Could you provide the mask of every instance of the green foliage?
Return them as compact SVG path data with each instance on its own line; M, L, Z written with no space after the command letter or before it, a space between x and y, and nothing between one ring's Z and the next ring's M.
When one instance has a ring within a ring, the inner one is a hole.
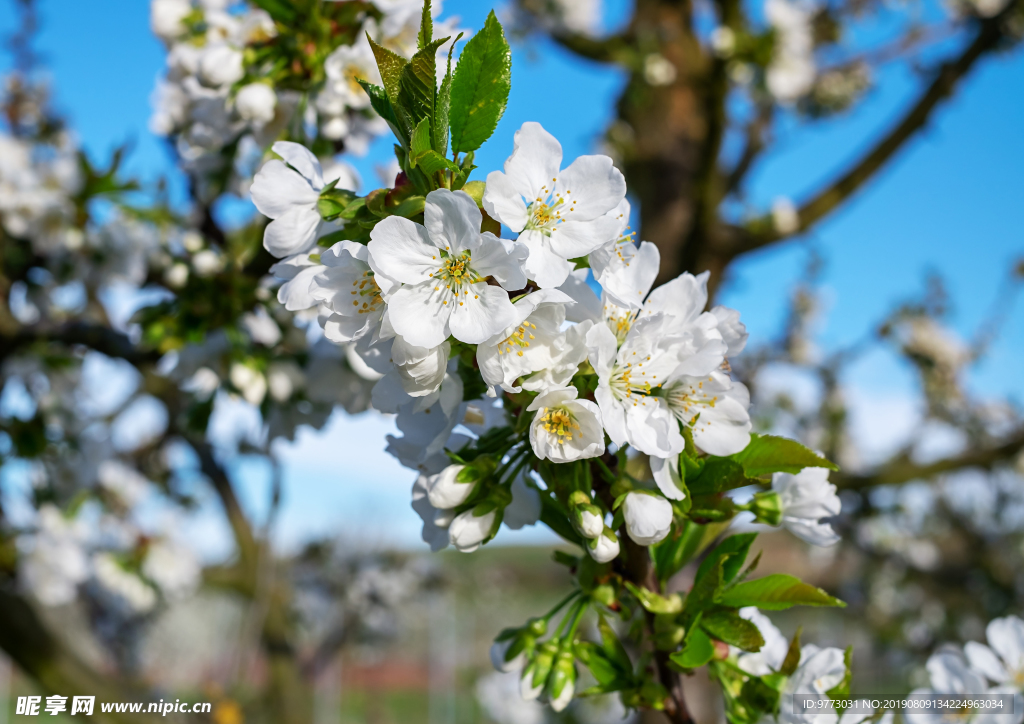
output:
M766 610L780 610L789 608L795 605L845 607L845 603L831 596L819 588L803 582L796 577L785 574L773 574L765 577L737 584L721 593L717 598L718 604L738 608L753 606Z
M717 610L705 614L701 619L700 625L715 638L746 651L759 651L764 644L764 640L756 625L740 616L735 610Z
M714 657L714 645L709 637L700 627L700 621L698 616L698 620L694 622L684 641L684 645L681 651L671 654L670 660L682 669L691 670L707 664Z
M796 473L807 467L820 467L838 471L838 466L794 440L777 436L761 435L754 433L748 446L742 451L731 456L730 459L740 464L745 475L752 478L766 475L777 472Z
M747 476L741 464L730 458L709 457L706 460L702 470L693 480L687 479L687 486L693 496L711 495L746 486L756 482Z
M502 28L492 10L483 29L467 43L461 55L454 74L451 91L451 124L452 150L458 154L476 150L492 135L505 109L511 85L511 52Z
M727 537L704 559L695 577L695 581L699 580L710 571L711 567L717 564L719 559L723 559L722 566L723 580L727 583L734 579L745 562L749 549L756 537L757 533L745 533Z
M683 609L682 600L678 594L672 594L667 597L637 586L626 580L625 586L648 612L658 614L679 614Z

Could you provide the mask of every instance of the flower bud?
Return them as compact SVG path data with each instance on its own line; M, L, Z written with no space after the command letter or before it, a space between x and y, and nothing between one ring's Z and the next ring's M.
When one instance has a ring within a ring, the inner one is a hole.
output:
M585 538L592 539L599 537L602 533L605 527L603 514L600 508L592 503L590 497L580 491L576 491L569 498L571 522L579 534Z
M525 700L536 700L543 691L549 675L553 666L555 657L558 652L558 645L552 641L542 643L536 654L523 671L520 683L520 693Z
M673 509L668 500L659 496L640 491L634 491L627 495L623 504L624 519L629 537L638 545L649 546L658 543L668 535L673 521Z
M612 529L606 526L602 534L596 538L588 541L586 547L588 552L593 559L599 563L606 563L612 560L618 556L620 551L620 546L617 538Z
M543 636L546 631L546 621L542 619L532 619L524 627L503 630L493 644L490 650L491 663L496 670L507 673L522 667L526 660L533 656L536 646L537 636Z
M778 493L771 491L766 491L755 494L752 501L750 510L754 513L757 522L763 523L774 526L779 526L782 516L782 501Z
M431 505L440 509L448 509L455 508L465 503L474 491L477 478L472 474L473 470L464 465L450 465L439 473L431 477L428 483L428 499ZM470 473L464 476L465 471Z
M548 694L552 709L557 712L563 711L571 701L574 694L576 678L575 658L570 644L566 640L566 645L558 653L551 673L548 680Z
M473 508L455 517L449 528L449 533L452 545L461 552L472 552L493 536L500 522L497 509L493 509L478 516Z
M235 106L240 117L244 120L249 121L260 127L273 120L277 102L277 98L273 88L264 83L251 83L241 88L236 95Z

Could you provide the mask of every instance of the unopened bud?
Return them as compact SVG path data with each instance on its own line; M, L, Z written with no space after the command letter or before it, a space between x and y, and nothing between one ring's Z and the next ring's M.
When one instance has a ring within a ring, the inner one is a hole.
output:
M754 514L757 522L764 523L773 526L779 526L782 516L782 502L780 497L775 491L766 491L755 494L752 501L750 509Z
M560 712L566 708L573 698L576 680L575 658L570 645L561 649L556 658L548 683L548 694L553 711Z
M601 535L596 538L589 540L586 545L587 550L591 557L599 563L606 563L612 560L618 556L620 551L620 547L618 539L612 529L606 526Z
M558 652L558 645L552 641L546 641L538 648L536 654L526 667L523 672L520 684L520 692L523 698L527 700L537 699L543 691L549 675L553 666L555 657Z
M595 505L587 495L581 491L576 491L569 497L570 515L571 522L578 533L585 538L592 539L599 537L605 528L603 511Z

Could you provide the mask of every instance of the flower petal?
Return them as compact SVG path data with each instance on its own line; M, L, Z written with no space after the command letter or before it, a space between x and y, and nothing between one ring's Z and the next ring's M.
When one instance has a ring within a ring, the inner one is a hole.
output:
M321 221L321 217L315 209L294 208L273 221L266 227L264 235L264 246L270 254L276 257L288 257L306 251L312 247L316 242Z
M453 192L447 189L437 189L426 196L424 211L424 225L432 242L438 247L457 254L467 249L475 250L480 234L482 215L474 200L464 191Z
M441 266L440 255L437 248L432 244L426 229L422 226L402 217L392 216L384 219L375 226L370 235L371 239L367 246L372 260L371 267L400 282L407 284L414 284L425 280Z
M615 168L611 158L604 155L586 155L579 157L558 175L558 179L554 189L555 194L562 194L573 210L565 216L571 220L584 221L595 219L616 208L625 196L626 190L625 180L621 172Z
M480 344L511 324L516 315L516 311L506 292L498 288L482 283L478 283L470 286L457 301L453 301L450 305L454 304L449 322L452 335L457 339L468 344Z
M530 250L524 266L527 276L543 288L559 287L573 270L573 265L564 258L554 253L551 249L546 236L536 231L525 231L517 238Z
M511 229L514 233L519 233L525 226L529 218L526 203L523 198L523 194L516 189L511 178L500 171L494 171L489 174L486 181L486 188L483 198L483 206L489 215Z
M388 315L395 332L400 335L410 344L420 347L431 348L436 347L446 340L449 333L449 319L452 315L452 294L445 288L438 289L430 282L404 286L394 292L388 302ZM495 290L502 294L508 303L507 295L499 290Z
M549 241L552 249L555 253L568 259L585 256L608 243L618 238L620 227L618 220L608 215L603 215L595 219L583 221L571 219L555 227L552 231Z
M275 219L296 208L314 208L319 198L319 192L312 188L307 180L277 159L272 159L264 164L253 180L250 190L253 203L262 215Z
M323 188L324 184L320 162L314 154L304 146L295 142L279 141L272 145L272 151L282 157L286 163L294 168L311 183L312 187L318 191Z

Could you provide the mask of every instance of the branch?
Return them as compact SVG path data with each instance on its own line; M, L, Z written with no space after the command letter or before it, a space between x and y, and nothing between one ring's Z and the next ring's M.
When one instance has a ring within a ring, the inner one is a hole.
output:
M903 454L890 461L873 473L862 475L850 475L834 474L833 479L839 488L858 490L880 485L895 485L922 479L929 479L941 474L969 468L981 468L990 470L996 464L1011 458L1024 450L1024 428L1000 444L992 446L976 448L961 454L926 464L916 464Z
M566 32L552 31L549 35L558 45L580 57L597 62L612 64L630 65L629 61L634 51L625 35L615 35L602 38L594 38L583 34Z
M3 343L0 353L0 363L22 348L41 342L57 343L68 346L81 345L110 357L122 359L136 366L157 362L161 355L154 351L143 350L136 347L126 335L106 326L85 322L72 322L58 327L19 330L12 335L0 336Z
M932 82L900 121L866 154L840 177L802 206L799 211L799 227L790 234L781 234L773 227L770 216L755 222L753 230L732 229L738 234L733 240L729 255L734 256L760 248L805 231L838 208L878 172L912 138L928 123L935 108L944 100L951 96L959 80L969 73L979 60L998 46L1003 37L1001 27L1007 14L1014 11L1017 3L1012 3L998 16L981 21L976 37L959 57L947 61L940 66Z

